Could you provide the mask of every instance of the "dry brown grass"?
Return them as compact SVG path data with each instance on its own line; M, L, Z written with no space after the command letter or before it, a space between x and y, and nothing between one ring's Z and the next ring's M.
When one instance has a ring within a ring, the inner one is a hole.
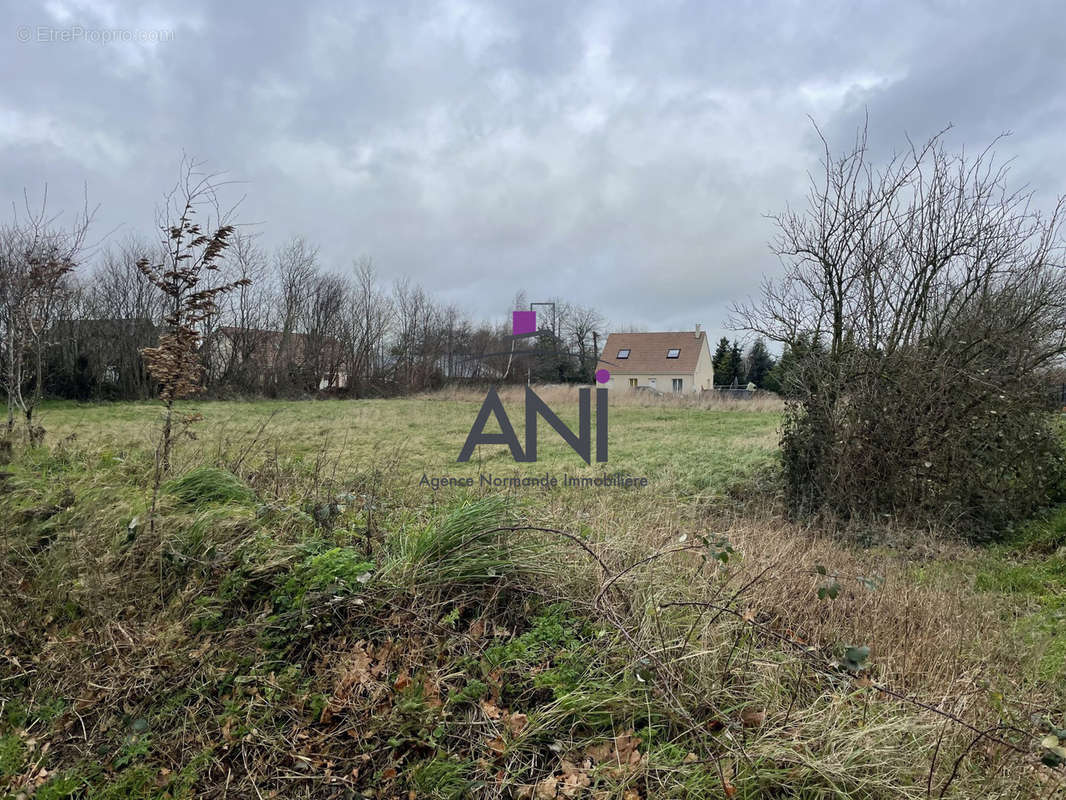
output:
M933 796L949 777L956 757L963 763L950 796L1039 797L1062 789L1061 780L1035 762L994 744L966 757L976 735L967 725L983 729L1004 725L1037 735L1034 717L1057 718L1063 711L1063 692L1038 676L1032 654L1006 622L1014 610L1004 599L976 593L971 572L952 573L945 565L974 558L973 548L931 532L881 531L884 540L925 542L919 546L863 548L850 544L826 526L792 524L771 511L700 509L667 501L621 507L599 497L584 504L559 504L544 511L558 526L593 528L598 553L617 573L651 558L613 584L630 595L626 607L645 610L641 629L650 650L670 654L677 645L662 630L665 617L648 609L667 609L674 603L708 603L703 619L717 620L689 640L694 650L683 659L705 659L704 669L721 680L723 646L739 648L729 659L744 676L737 694L758 696L770 716L797 726L796 736L841 737L830 749L847 748L845 731L831 729L830 717L843 712L829 694L815 701L804 690L806 669L821 673L851 645L867 645L871 650L869 676L889 693L872 690L870 697L899 716L879 721L894 733L867 731L871 759L892 735L914 737L921 774L901 796L923 796L928 772L933 767ZM709 581L701 574L697 553L681 552L706 532L725 537L738 554ZM601 583L597 569L575 552L573 595L597 592ZM834 580L841 586L835 599L818 597L818 587ZM1026 749L1036 739L1006 735ZM755 643L781 655L783 661L755 647ZM941 748L935 766L932 751L939 739ZM861 578L876 578L877 586L871 589ZM779 758L782 752L771 748L766 755ZM731 608L724 617L713 609Z
M1002 618L1010 610L994 598L976 595L970 575L953 575L942 565L973 558L973 548L933 532L895 531L898 540L925 542L905 550L890 546L864 548L849 543L829 528L791 523L772 512L705 516L681 507L655 504L645 509L628 509L624 515L640 517L616 524L605 544L626 561L676 542L683 535L689 540L709 529L725 537L741 556L731 565L731 586L745 589L735 603L798 642L830 652L845 643L870 645L875 669L883 681L902 691L916 692L931 700L972 695L977 685L1002 692L1005 674L1020 686L1027 671L1025 652L1013 648ZM693 588L661 575L654 582L666 593L682 596ZM841 587L836 599L819 599L818 588L834 579ZM1052 693L1037 698L1025 692L1016 701L1042 703L1046 708L1056 701ZM928 565L931 577L923 580L918 575ZM876 589L863 583L862 578L876 580ZM605 508L600 513L608 516L618 511ZM816 571L818 564L825 568L825 577ZM633 530L643 531L641 537L632 537Z
M976 603L972 587L963 582L922 583L914 580L915 563L899 553L851 548L826 534L794 526L780 520L770 519L736 523L727 534L743 554L740 582L762 576L747 592L750 608L799 641L829 649L842 643L869 644L880 679L898 689L919 692L930 698L948 697L971 689L977 677L1019 667L999 660L1007 656L998 635L1000 609L989 603ZM841 587L836 599L818 599L818 586L834 579ZM963 547L946 543L935 547L937 558L948 559ZM860 578L875 578L879 586L873 589L860 582ZM828 576L816 574L815 565L823 565Z

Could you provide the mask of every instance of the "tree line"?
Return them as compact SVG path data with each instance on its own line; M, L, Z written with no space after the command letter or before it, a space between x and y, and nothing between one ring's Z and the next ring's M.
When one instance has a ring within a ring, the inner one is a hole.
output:
M737 340L730 341L726 336L719 340L712 358L715 384L720 387L736 386L743 388L751 384L758 388L777 392L781 385L779 361L772 356L763 338L759 337L755 339L746 351Z
M387 282L367 257L342 266L327 263L315 245L299 236L269 251L254 236L234 226L211 263L211 283L233 288L217 296L195 320L199 389L212 396L298 397L325 391L357 397L405 394L439 387L446 381L592 381L605 321L597 309L557 300L538 315L540 333L532 343L511 338L510 310L529 309L529 299L520 292L496 320L476 319L406 277ZM37 211L16 214L0 228L0 374L8 401L8 428L20 414L32 428L33 410L42 397L125 400L158 397L160 385L143 358L172 328L165 284L181 257L168 252L172 226L161 218L158 242L134 237L95 248L85 244L93 213L88 210L72 220L48 215L46 200ZM207 180L194 209L212 229L228 225L210 176L199 176L193 165L183 164L182 180ZM145 264L167 265L153 276Z

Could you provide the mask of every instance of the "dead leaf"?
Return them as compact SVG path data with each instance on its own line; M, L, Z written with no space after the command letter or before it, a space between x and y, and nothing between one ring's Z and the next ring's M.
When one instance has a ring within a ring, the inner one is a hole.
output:
M422 683L424 698L428 706L432 708L440 708L443 704L440 695L439 687L428 678L424 678Z
M503 717L504 711L499 708L493 700L482 700L480 704L483 711L488 718L494 720L498 720Z
M578 767L570 761L562 760L562 778L557 787L557 794L568 799L577 797L591 784L591 780L586 771Z
M606 767L606 772L615 777L619 776L624 769L640 764L643 758L638 748L641 741L631 729L617 736L612 740L589 747L584 752L587 767L591 768L594 764Z
M377 684L385 670L385 660L380 658L373 645L363 640L358 640L343 656L337 669L332 694L329 701L320 716L320 722L327 723L355 697L369 693L371 687ZM383 648L387 654L387 648Z
M765 721L766 715L765 709L746 708L741 713L741 722L744 727L759 727L763 725Z
M528 716L523 713L514 713L506 716L504 720L504 726L513 736L517 736L525 729L528 724Z
M640 754L637 749L640 743L640 739L634 735L633 731L628 731L616 737L615 742L616 758L620 764L635 764L640 762Z

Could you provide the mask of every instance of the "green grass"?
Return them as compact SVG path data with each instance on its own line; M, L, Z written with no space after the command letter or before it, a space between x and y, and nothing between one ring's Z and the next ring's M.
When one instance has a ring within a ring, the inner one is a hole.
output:
M0 737L0 781L16 775L22 770L25 762L25 747L20 738L12 734Z
M255 500L255 493L231 473L221 469L205 466L196 468L164 484L162 490L177 497L181 502L191 505L198 505L208 503L223 503L246 504Z
M684 495L721 495L749 474L773 462L777 439L778 415L768 412L624 406L609 409L609 462L587 465L542 421L539 427L537 464L516 464L505 445L479 446L467 464L455 461L478 411L479 403L415 398L386 400L317 401L193 402L179 404L180 413L200 413L205 418L191 427L196 439L179 437L174 463L192 468L222 450L234 458L251 444L260 426L267 423L254 449L277 447L283 459L311 468L325 456L342 471L394 459L399 477L415 485L423 475L476 476L480 471L511 476L534 476L545 473L596 476L607 470L648 477L655 487ZM65 402L47 403L40 416L52 442L74 435L79 445L96 447L120 459L151 446L161 410L153 403L83 405ZM506 406L520 441L524 441L524 406L520 403ZM555 411L574 430L577 426L577 404L556 404ZM491 419L485 432L499 431Z
M1045 680L1058 681L1066 679L1066 508L1059 508L1048 512L1018 529L1005 543L983 549L976 560L975 589L981 593L999 595L1005 598L1013 612L1006 623L1014 627L1032 654L1038 674Z

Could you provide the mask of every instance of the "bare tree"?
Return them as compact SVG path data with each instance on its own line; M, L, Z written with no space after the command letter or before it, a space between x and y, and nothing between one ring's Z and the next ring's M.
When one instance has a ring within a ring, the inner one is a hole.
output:
M153 259L153 249L141 240L132 238L105 250L81 290L85 300L78 317L66 320L68 331L66 344L71 348L66 368L73 373L79 369L77 362L83 359L98 392L110 398L146 399L152 396L154 389L152 380L141 355L141 350L154 344L157 338L157 328L162 322L164 297L137 266L141 259Z
M155 265L143 258L137 266L166 299L164 330L157 346L144 349L143 355L149 371L160 384L160 396L165 408L155 471L153 507L162 475L169 471L172 442L173 407L175 400L195 393L201 389L202 371L199 350L202 323L217 310L216 298L250 282L246 277L226 284L206 285L209 274L219 271L219 261L229 246L234 232L228 213L221 211L216 194L217 176L201 174L197 162L183 158L179 182L167 197L159 218L165 250L163 259ZM208 211L204 225L196 221L197 213Z
M592 382L598 358L598 345L599 335L604 325L604 319L598 311L590 307L578 305L567 305L563 315L563 329L567 339L574 350L578 364L578 373L583 381Z
M43 396L44 378L44 353L66 295L74 288L70 278L78 263L93 216L87 202L68 228L58 225L59 216L49 216L46 186L39 208L32 208L27 194L25 201L25 216L20 218L16 211L12 222L0 231L0 317L4 331L4 386L7 396L7 430L9 438L13 430L15 410L22 412L29 444L38 444L43 440L44 429L33 422L33 415Z
M362 396L368 393L374 385L382 383L385 364L386 341L391 327L394 309L391 300L378 282L377 275L370 259L363 259L355 264L355 271L348 304L345 310L342 339L346 355L349 391L357 396Z
M806 209L777 215L778 237L773 246L785 265L784 277L765 283L761 300L734 308L734 324L785 344L796 358L786 377L791 403L782 434L785 474L791 506L799 512L825 508L846 516L885 512L948 522L985 532L1045 502L1060 462L1059 446L1044 412L1040 372L1066 354L1066 283L1059 232L1063 203L1044 216L1032 208L1032 192L1009 190L1006 169L989 149L975 156L948 154L943 132L875 169L868 159L865 128L850 151L834 159L824 138L823 171L812 181Z
M421 343L432 315L435 311L429 298L421 287L413 284L406 278L394 282L392 294L395 324L395 340L392 349L392 354L395 360L393 367L396 380L404 392L417 391L421 386L420 370L424 365Z
M271 295L269 286L270 270L268 259L250 235L237 233L234 237L220 270L222 283L232 283L237 288L219 298L217 312L206 319L203 328L206 373L209 388L218 391L235 391L252 395L262 391L264 376L262 366L273 358L270 328L273 323L275 297Z
M344 349L341 342L343 313L350 301L349 283L339 275L326 273L317 276L310 287L305 317L305 331L301 363L302 389L307 392L338 388L343 364Z
M298 236L277 251L274 258L280 294L280 335L276 338L275 353L272 361L274 390L283 393L292 389L298 381L300 366L299 362L303 349L296 344L298 334L303 333L312 284L319 272L318 263L318 250Z

